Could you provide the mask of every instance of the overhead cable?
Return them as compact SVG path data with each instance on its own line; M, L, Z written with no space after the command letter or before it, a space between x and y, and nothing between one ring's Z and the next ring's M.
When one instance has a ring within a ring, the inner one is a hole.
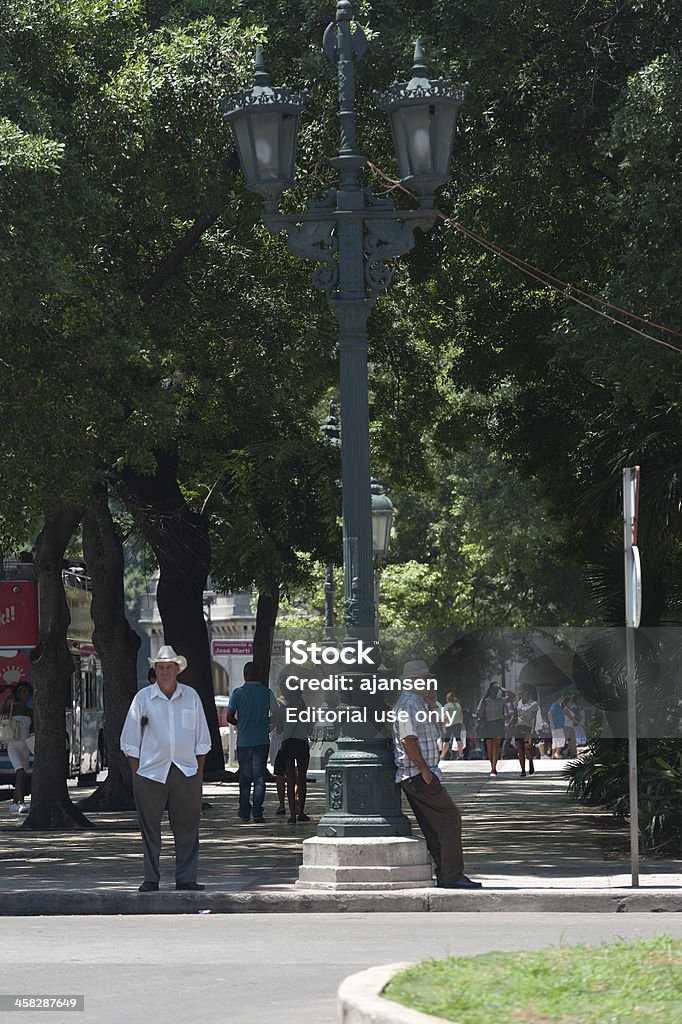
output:
M651 328L663 331L675 337L682 338L682 333L615 305L582 289L576 287L536 267L527 261L508 252L440 211L437 212L438 217L483 248L502 259L518 270L569 300L615 325L623 327L644 338L675 352L682 354L682 348L648 333L591 305L594 302ZM399 189L414 199L413 193L399 182L391 178L375 165L368 161L369 168L376 176L390 185L392 189ZM591 301L587 303L577 296L582 296Z

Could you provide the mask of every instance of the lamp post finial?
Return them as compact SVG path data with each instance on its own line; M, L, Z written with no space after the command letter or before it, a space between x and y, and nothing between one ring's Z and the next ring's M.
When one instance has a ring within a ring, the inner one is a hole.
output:
M256 45L255 66L255 84L258 86L268 86L270 83L270 76L266 69L263 52L263 49L261 45Z
M415 44L414 61L412 71L413 77L427 77L428 68L425 61L425 56L421 40L418 39Z

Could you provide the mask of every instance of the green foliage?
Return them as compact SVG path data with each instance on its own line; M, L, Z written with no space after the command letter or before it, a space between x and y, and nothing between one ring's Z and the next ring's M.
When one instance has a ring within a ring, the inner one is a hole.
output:
M58 173L64 150L63 144L40 135L32 135L22 130L7 118L0 118L0 168L13 175L20 171L45 172Z
M638 788L640 839L643 850L666 850L677 853L682 847L682 746L680 739L638 741ZM618 819L625 820L629 815L628 780L628 746L626 741L600 739L592 741L586 753L568 765L564 771L569 779L568 793L573 798L589 805L601 805L612 811Z
M251 424L253 439L246 449L232 452L226 461L223 477L217 484L211 499L215 581L230 589L267 588L275 582L287 593L293 588L307 586L311 581L312 558L333 560L340 546L336 510L338 503L337 475L332 467L333 450L318 438L312 441L302 432L297 438L290 423L287 435L274 444L270 441L257 442L259 424Z
M236 177L231 134L218 113L218 98L248 84L254 41L265 39L273 81L309 87L300 140L301 183L284 201L293 208L332 182L325 162L337 145L334 71L319 47L321 34L334 11L306 4L141 0L4 0L0 5L0 381L5 432L0 442L1 536L22 536L27 518L66 501L83 501L93 476L116 475L125 462L148 473L160 447L179 448L185 493L213 516L217 575L238 585L280 575L293 587L309 574L303 552L325 559L332 554L337 497L316 442L315 410L336 378L334 321L301 263L257 225L259 209ZM440 223L395 269L395 281L371 319L372 460L399 499L404 521L384 575L385 627L399 640L408 628L475 628L478 624L584 621L592 612L580 592L575 564L597 566L607 539L618 532L618 474L625 459L643 465L643 555L654 576L649 622L674 613L679 583L679 358L586 313L570 312L561 299ZM390 137L371 90L408 76L413 38L422 37L434 72L472 83L460 113L451 184L442 191L442 207L464 223L557 275L674 325L679 319L679 54L670 42L679 38L682 16L672 2L532 4L406 1L399 17L385 0L357 5L372 45L357 70L360 144L382 166L392 169ZM184 260L162 277L170 255L200 224L204 229Z
M26 518L70 502L86 502L92 480L104 475L114 480L125 464L150 472L158 449L179 448L186 494L201 508L210 492L217 530L236 522L246 531L240 539L227 526L216 568L244 584L279 571L278 565L265 566L278 545L286 545L286 516L319 532L312 520L328 517L324 460L317 449L317 427L308 412L325 390L332 367L330 329L321 321L321 308L282 245L257 226L257 206L236 189L232 136L219 111L219 99L247 83L258 24L246 29L212 5L80 2L67 5L18 1L8 5L1 35L0 103L8 116L0 136L0 152L7 152L0 196L0 324L3 421L8 425L0 444L0 481L7 496L0 514L0 534L10 538L25 531ZM304 520L292 493L296 486L310 486L314 512ZM274 543L260 545L264 519L251 522L256 492ZM236 467L249 484L215 489ZM183 261L171 258L200 225ZM291 441L279 455L271 437L291 434ZM250 459L269 444L275 458ZM299 467L285 465L285 454L296 451Z
M416 626L423 638L448 631L452 633L488 626L545 625L561 622L584 623L585 610L579 574L567 561L567 526L551 514L532 482L521 479L513 464L476 437L470 437L468 448L450 456L432 457L430 471L422 490L394 494L398 513L390 560L382 574L382 622L389 632Z
M479 1024L517 1012L528 1019L551 1021L555 1024L600 1024L605 1021L617 1021L621 1024L666 1024L678 1018L682 1007L682 976L675 966L679 964L682 947L680 940L662 935L654 939L612 943L596 947L568 946L536 952L496 953L423 962L396 975L381 995L386 998L425 1013L461 1024Z

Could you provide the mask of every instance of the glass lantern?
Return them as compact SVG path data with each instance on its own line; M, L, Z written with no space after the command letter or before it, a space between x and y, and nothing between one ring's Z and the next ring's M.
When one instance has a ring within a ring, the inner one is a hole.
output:
M299 116L305 105L305 92L297 92L285 87L275 89L270 86L270 77L265 68L261 47L256 47L255 82L253 89L222 99L221 108L225 119L231 124L247 189L258 193L268 202L276 202L284 189L294 185L297 128Z
M388 552L394 511L394 506L390 498L386 495L380 482L372 478L371 485L371 507L372 529L373 555L378 558L384 558Z
M466 95L468 84L456 85L443 80L429 80L422 47L417 42L410 82L394 84L386 93L374 93L379 108L389 114L401 182L421 196L433 195L438 187L448 180L458 110Z

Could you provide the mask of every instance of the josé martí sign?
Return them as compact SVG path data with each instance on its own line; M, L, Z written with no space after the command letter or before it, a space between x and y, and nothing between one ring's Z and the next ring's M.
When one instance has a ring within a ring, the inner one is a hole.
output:
M214 640L212 643L212 657L244 656L251 657L253 654L253 640ZM272 654L275 656L281 656L284 652L284 641L276 640L273 644Z

